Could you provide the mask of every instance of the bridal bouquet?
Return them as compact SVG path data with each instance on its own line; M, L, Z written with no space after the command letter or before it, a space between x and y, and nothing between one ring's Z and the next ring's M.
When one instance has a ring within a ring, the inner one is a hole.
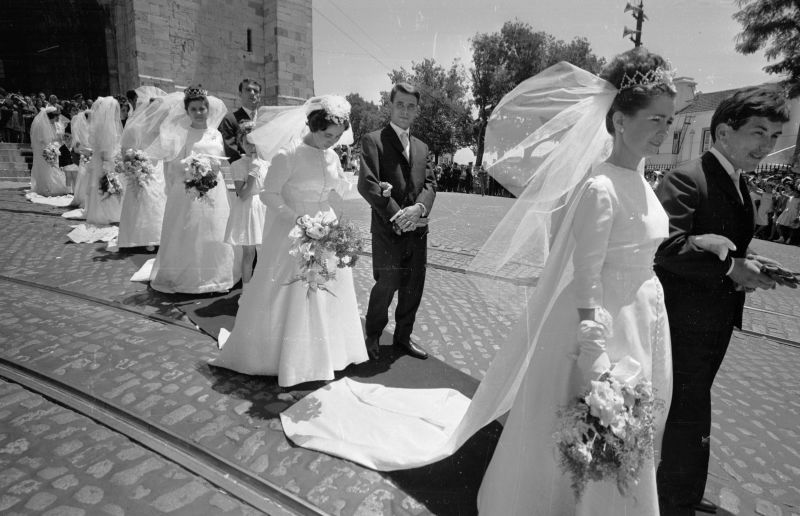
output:
M651 385L647 380L629 381L621 380L614 367L591 383L591 388L577 398L574 403L559 412L560 429L555 435L562 470L572 475L572 488L579 499L589 481L614 480L623 497L638 482L640 470L646 460L653 457L654 423L654 411L658 402L654 398Z
M49 166L57 168L60 154L60 144L56 142L52 142L45 146L42 152L42 156Z
M217 186L217 167L221 160L227 158L202 154L193 154L181 161L185 166L185 177L184 182L186 191L190 193L197 199L203 199L210 190Z
M147 154L141 150L127 149L116 163L116 170L118 174L123 175L129 178L130 183L142 188L152 179L155 169Z
M319 212L314 216L304 215L298 218L294 227L288 235L293 242L288 253L299 261L300 272L292 282L303 281L310 291L324 290L330 292L324 284L336 277L336 268L353 267L358 259L358 253L363 249L363 242L357 229L351 224L340 223L333 210ZM335 269L330 267L332 261L335 261Z
M100 178L99 185L99 189L102 194L105 197L113 195L121 195L122 191L122 186L118 174L114 171L108 171Z

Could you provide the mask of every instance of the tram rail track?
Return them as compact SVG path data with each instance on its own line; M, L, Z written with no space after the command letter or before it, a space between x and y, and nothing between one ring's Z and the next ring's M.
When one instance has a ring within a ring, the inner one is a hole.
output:
M41 373L21 363L0 357L0 377L38 394L57 404L91 419L104 426L136 442L167 460L179 465L246 504L271 515L284 516L310 515L315 516L327 514L297 496L252 473L242 466L194 443L170 430L165 426L145 419L123 408L57 379ZM134 314L188 331L205 334L198 329L180 321L158 316L93 297L6 276L0 274L0 280L31 288L37 288L75 299Z

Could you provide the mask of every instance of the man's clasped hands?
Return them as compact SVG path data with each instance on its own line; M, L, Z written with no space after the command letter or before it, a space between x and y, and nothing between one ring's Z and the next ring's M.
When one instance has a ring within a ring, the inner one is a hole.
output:
M420 227L428 225L428 219L423 216L423 206L419 203L399 210L389 221L392 222L395 233L399 235L405 232L412 231ZM382 197L390 197L393 186L387 182L379 182Z

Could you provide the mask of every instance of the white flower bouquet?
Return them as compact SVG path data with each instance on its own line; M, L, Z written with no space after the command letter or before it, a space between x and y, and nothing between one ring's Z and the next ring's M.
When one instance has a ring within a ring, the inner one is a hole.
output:
M127 149L116 163L116 170L118 174L128 177L130 183L140 188L144 187L152 178L155 171L155 168L146 153L141 150Z
M203 154L192 154L180 162L185 165L185 175L184 182L186 191L190 193L197 199L203 199L211 189L217 186L218 182L217 178L220 161L227 158L219 156L214 156Z
M641 367L633 359L627 357L610 370L591 383L591 388L578 397L573 404L559 411L559 429L555 435L562 470L570 474L575 495L580 498L589 481L614 480L622 496L626 496L632 486L637 485L643 463L653 457L654 423L654 411L663 401L654 399L651 384L643 379L625 380L618 370L630 371L631 367Z
M54 167L58 167L59 158L60 154L60 147L61 145L57 142L52 142L45 146L42 152L42 156L49 166Z
M293 242L288 253L299 261L300 272L291 282L303 281L308 288L309 292L321 290L330 292L325 284L336 277L336 268L353 267L357 261L359 252L363 249L363 241L357 229L351 224L340 223L334 211L319 212L314 216L304 215L298 218L295 225L288 235ZM332 269L329 262L335 260L336 267Z

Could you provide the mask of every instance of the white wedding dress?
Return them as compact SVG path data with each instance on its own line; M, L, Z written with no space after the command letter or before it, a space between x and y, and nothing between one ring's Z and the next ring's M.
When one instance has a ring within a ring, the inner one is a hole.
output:
M571 489L570 479L559 467L553 436L557 429L557 411L571 402L582 390L575 365L578 307L604 307L613 317L613 334L605 343L612 363L628 355L640 363L643 376L652 381L656 397L662 401L656 414L656 447L660 442L671 398L671 358L668 323L660 284L651 267L658 244L668 235L668 218L641 172L604 164L597 165L570 205L540 281L527 299L526 310L508 341L503 344L472 401L449 389L393 389L344 379L317 390L280 415L287 436L298 445L340 456L379 470L407 469L435 462L454 453L471 435L511 407L504 430L482 484L478 502L480 513L489 516L658 515L654 460L646 462L637 486L628 498L621 498L615 483L591 483L578 504Z
M118 247L159 246L167 197L165 182L163 160L150 160L154 170L152 175L144 185L135 184L133 179L126 177L120 177L125 183L125 189L121 207L118 242Z
M261 197L267 205L263 242L253 277L243 290L233 331L222 345L220 354L211 364L247 374L278 376L278 385L289 386L309 381L334 379L334 371L368 360L357 304L351 268L336 268L336 277L325 284L330 291L310 292L303 281L293 281L299 272L298 260L288 253L292 242L288 237L297 216L331 210L330 197L333 192L344 198L358 195L352 185L344 178L338 156L330 149L321 150L296 140L272 159Z
M236 258L234 248L224 242L225 230L229 212L227 189L221 171L218 175L216 186L207 192L205 198L197 199L186 190L184 182L184 164L179 162L192 153L223 156L222 136L216 128L196 129L189 127L184 148L175 159L165 164L168 194L160 239L160 247L152 267L150 285L153 289L167 293L200 293L228 291L241 277L239 262Z

